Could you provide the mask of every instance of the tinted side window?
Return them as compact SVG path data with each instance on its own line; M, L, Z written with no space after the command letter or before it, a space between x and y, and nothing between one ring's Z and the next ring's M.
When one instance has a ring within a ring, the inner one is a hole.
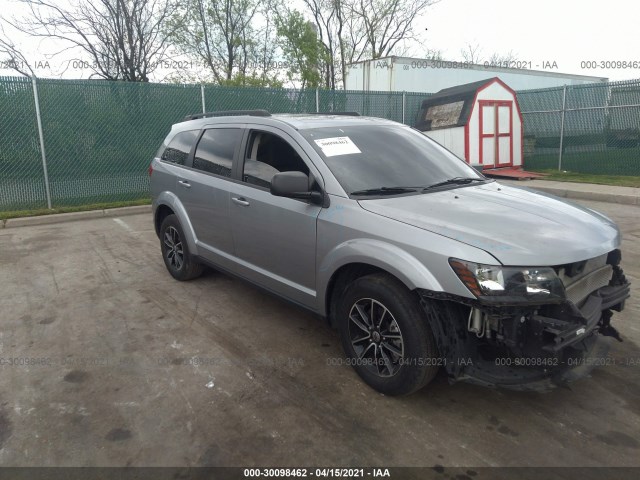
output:
M162 155L161 159L165 161L181 165L185 164L191 149L198 135L198 130L194 130L190 131L187 131L176 134L167 147Z
M241 129L233 129L221 128L219 129L210 129L205 131L197 146L193 163L193 168L218 175L227 177L231 177L232 161L237 144L241 141Z

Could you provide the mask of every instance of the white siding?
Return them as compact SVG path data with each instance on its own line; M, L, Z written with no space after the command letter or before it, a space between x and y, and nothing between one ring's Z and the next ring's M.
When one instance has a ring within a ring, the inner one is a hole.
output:
M462 159L464 159L464 127L456 127L452 128L428 131L423 133L454 153L456 155Z
M475 104L467 126L469 133L468 137L469 139L469 158L468 162L472 165L480 165L479 135L479 106Z
M390 57L377 60L372 60L347 66L345 86L346 90L398 91L434 93L445 88L491 78L498 77L515 90L520 90L555 87L566 85L578 85L606 81L606 78L558 73L552 70L507 69L503 68L484 68L484 66L473 66L473 68L446 68L452 63L442 62L435 62L418 59L398 57Z
M479 100L494 101L506 101L511 102L512 122L510 127L512 135L513 147L511 161L514 167L522 166L522 125L518 112L516 98L511 92L500 84L496 82L479 91L468 124L468 150L469 154L468 163L473 166L480 165L480 109ZM447 148L461 158L465 160L465 127L453 127L455 128L439 129L423 133ZM488 169L493 166L493 160L488 161L489 158L493 159L493 152L495 148L495 142L487 140L485 148L485 165ZM506 137L498 141L498 147L501 152L508 151L511 147ZM490 118L489 126L494 127L494 110L486 110L485 114ZM499 112L503 120L508 120L508 116L504 116L504 110ZM507 124L501 127L501 132L506 133ZM490 127L486 133L493 132Z
M510 92L497 82L490 85L478 93L477 100L514 100L513 96Z

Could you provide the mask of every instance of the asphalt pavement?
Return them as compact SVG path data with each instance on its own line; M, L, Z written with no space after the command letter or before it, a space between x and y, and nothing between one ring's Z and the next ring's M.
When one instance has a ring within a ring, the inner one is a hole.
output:
M344 359L337 333L316 317L239 280L211 271L196 281L179 283L165 271L149 211L125 216L126 210L80 221L20 226L8 224L0 232L0 466L426 466L446 476L452 467L478 467L501 466L640 466L640 206L577 200L617 220L623 232L623 267L633 286L626 310L612 319L625 341L613 341L610 354L589 378L546 394L514 392L450 383L441 375L427 388L409 397L391 398L378 394L362 383Z

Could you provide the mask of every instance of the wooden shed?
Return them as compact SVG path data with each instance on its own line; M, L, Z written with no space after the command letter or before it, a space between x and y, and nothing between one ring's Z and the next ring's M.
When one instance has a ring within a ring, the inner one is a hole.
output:
M515 92L497 77L444 89L423 101L414 126L473 166L482 166L483 170L501 168L518 170L522 168L523 160L523 133L522 118Z

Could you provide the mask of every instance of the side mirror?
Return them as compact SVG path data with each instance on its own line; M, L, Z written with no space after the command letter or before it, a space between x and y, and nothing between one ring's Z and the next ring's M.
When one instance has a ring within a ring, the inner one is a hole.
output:
M272 195L284 197L309 200L313 204L322 204L324 200L324 195L320 192L310 190L309 181L309 177L302 172L296 171L279 172L272 177L270 191Z

